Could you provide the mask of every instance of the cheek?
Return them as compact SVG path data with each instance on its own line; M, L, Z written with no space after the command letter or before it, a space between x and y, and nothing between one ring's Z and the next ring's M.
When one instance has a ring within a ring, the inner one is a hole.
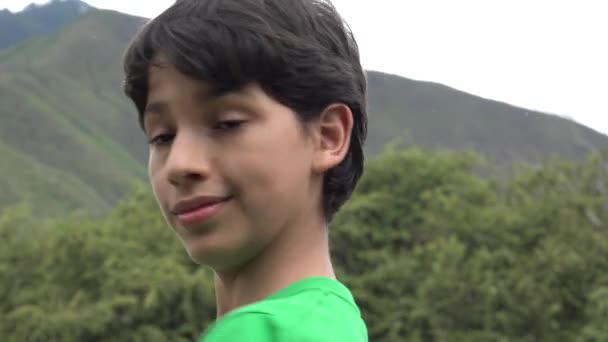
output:
M279 144L276 139L265 139L263 144L259 144L249 153L243 154L235 168L241 176L239 187L248 200L249 205L257 207L259 211L269 211L275 215L280 213L281 209L286 209L290 206L296 204L297 200L308 188L308 184L310 152L305 147L304 143L296 137L289 137L279 136Z
M149 179L155 198L164 217L168 222L167 210L166 208L168 207L167 202L169 193L168 184L162 179L160 166L158 165L158 161L154 159L152 154L149 159L148 166L148 175Z

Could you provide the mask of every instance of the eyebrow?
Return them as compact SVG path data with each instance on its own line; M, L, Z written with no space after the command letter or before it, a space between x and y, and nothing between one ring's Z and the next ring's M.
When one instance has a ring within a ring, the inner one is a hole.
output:
M147 114L162 115L166 115L170 111L169 106L166 102L162 101L153 102L146 104L142 114L142 120ZM197 102L201 104L209 103L217 100L227 94L223 93L210 89L206 90L197 92L196 97Z
M151 102L153 103L148 103L144 109L142 116L144 117L149 114L161 115L165 115L169 110L169 107L167 103L163 102Z
M146 118L152 115L158 116L162 116L166 115L169 110L168 104L164 102L154 102L146 104L138 119L140 127L146 133L146 128L145 126L146 122Z
M245 88L240 88L240 89L229 91L219 91L215 89L209 89L205 91L200 91L197 95L197 101L202 104L208 103L220 100L225 97L229 95L247 95L247 92ZM140 117L140 124L142 128L145 132L145 118L149 115L161 116L166 116L170 111L169 104L163 101L156 102L151 102L146 105Z

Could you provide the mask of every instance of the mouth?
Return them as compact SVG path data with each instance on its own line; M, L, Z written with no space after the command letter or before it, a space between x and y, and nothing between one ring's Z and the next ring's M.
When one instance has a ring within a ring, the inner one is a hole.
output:
M214 196L199 196L178 202L171 211L180 225L186 228L201 224L216 215L231 198L226 196L222 197Z

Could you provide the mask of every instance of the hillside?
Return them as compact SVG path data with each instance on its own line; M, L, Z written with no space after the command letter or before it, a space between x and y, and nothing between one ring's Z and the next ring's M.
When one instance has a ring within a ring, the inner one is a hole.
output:
M11 47L30 38L45 34L51 33L71 22L76 18L90 9L89 5L79 0L54 0L44 5L30 5L21 12L13 13L8 10L0 10L0 50Z
M398 136L405 135L405 144L417 144L432 148L473 150L482 153L491 159L508 165L515 161L537 162L552 157L579 158L591 152L608 149L608 137L589 128L565 118L533 111L478 97L440 84L416 81L396 76L372 72L368 75L370 111L370 136L368 147L372 153L378 152L388 142Z
M134 118L130 105L122 96L120 62L123 49L132 34L141 24L142 20L110 12L93 10L80 17L72 24L52 35L35 39L0 56L0 103L0 142L5 145L3 157L10 148L10 155L23 157L21 163L35 163L62 175L61 180L51 184L44 179L49 172L36 167L23 167L29 170L38 169L42 171L26 175L14 167L4 164L0 169L5 177L1 182L40 184L33 192L40 205L52 193L64 194L55 198L67 209L78 205L95 212L103 212L130 190L134 180L145 178L145 145ZM3 193L0 205L14 202L26 195L27 188L13 186Z
M145 179L146 144L135 120L134 108L121 92L121 58L125 47L144 19L109 11L91 9L57 32L32 39L0 55L0 153L1 192L0 208L29 196L43 213L59 213L79 208L102 213L128 192L135 181ZM407 144L418 144L433 148L458 149L474 149L504 164L514 161L537 161L552 155L575 159L593 150L608 148L608 137L575 123L555 116L543 114L484 99L437 84L421 82L369 71L370 98L368 152L374 154L389 142L405 134Z

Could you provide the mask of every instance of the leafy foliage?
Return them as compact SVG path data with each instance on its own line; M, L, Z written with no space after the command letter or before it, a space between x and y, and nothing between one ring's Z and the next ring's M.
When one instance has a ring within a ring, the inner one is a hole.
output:
M607 341L608 287L608 164L600 154L580 162L553 162L540 167L522 169L512 181L499 183L477 175L485 168L482 160L473 154L431 153L420 150L388 150L368 165L365 176L351 202L339 213L331 227L333 257L341 279L352 289L368 324L371 341ZM91 219L78 214L59 220L40 221L31 215L26 203L5 211L0 217L0 237L5 247L0 250L0 335L6 341L84 340L89 341L182 341L195 339L215 317L212 277L208 270L194 266L160 216L150 193L142 188L102 219Z
M147 192L140 191L103 220L93 220L76 216L59 221L40 223L34 222L24 206L6 211L0 222L0 231L7 247L0 252L1 314L0 336L9 341L106 341L184 341L196 339L205 322L210 322L215 314L212 278L207 270L194 268L177 241L165 226L154 203Z
M388 151L370 166L355 198L341 213L333 228L334 254L342 273L354 290L370 327L370 340L378 341L608 341L605 326L605 289L608 260L604 257L608 251L608 165L598 156L580 163L564 162L549 163L542 168L521 171L517 178L505 185L474 176L478 163L469 155L439 154L431 156L416 150L408 152Z

